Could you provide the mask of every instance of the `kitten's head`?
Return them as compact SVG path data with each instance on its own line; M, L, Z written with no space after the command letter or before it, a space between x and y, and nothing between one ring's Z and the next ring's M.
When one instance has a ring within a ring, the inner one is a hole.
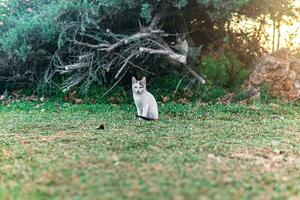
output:
M141 78L143 79L139 81L134 77L132 77L132 89L134 94L141 94L146 91L146 79L145 77Z

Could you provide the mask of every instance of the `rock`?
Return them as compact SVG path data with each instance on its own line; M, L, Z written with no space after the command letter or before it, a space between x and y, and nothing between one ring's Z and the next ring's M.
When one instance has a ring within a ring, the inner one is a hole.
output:
M247 87L248 91L254 91L259 90L261 84L267 83L270 87L270 91L269 91L271 95L280 99L290 101L297 101L300 97L300 59L295 58L289 53L288 49L280 49L269 55L265 55L260 58L255 65L254 69L249 78L247 82Z

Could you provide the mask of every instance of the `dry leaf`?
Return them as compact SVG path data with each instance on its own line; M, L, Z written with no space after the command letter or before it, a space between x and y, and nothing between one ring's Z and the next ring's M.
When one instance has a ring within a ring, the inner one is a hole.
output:
M163 96L162 98L162 102L165 103L167 103L169 101L169 97L167 96Z
M30 95L32 96L26 96L24 99L27 101L37 101L38 99L38 97L34 95Z
M188 99L186 98L181 98L177 101L182 104L186 104L189 103Z
M79 98L75 98L74 101L75 104L82 104L84 101L83 100Z
M4 159L7 159L11 157L11 152L8 150L4 148L3 150L2 148L2 155Z
M105 129L104 124L102 124L96 129L99 130L104 130Z

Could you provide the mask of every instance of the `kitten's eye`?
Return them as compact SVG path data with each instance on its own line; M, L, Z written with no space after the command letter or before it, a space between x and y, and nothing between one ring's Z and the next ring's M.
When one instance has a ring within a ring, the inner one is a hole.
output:
M136 85L134 88L137 89Z

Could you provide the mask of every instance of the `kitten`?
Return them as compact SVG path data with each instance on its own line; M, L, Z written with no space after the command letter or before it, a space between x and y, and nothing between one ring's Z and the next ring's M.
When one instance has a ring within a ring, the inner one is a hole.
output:
M137 117L139 117L139 119L150 120L157 120L158 118L158 106L155 97L150 93L146 90L146 80L145 76L141 81L139 81L134 77L132 77L132 83L133 97L137 110Z

